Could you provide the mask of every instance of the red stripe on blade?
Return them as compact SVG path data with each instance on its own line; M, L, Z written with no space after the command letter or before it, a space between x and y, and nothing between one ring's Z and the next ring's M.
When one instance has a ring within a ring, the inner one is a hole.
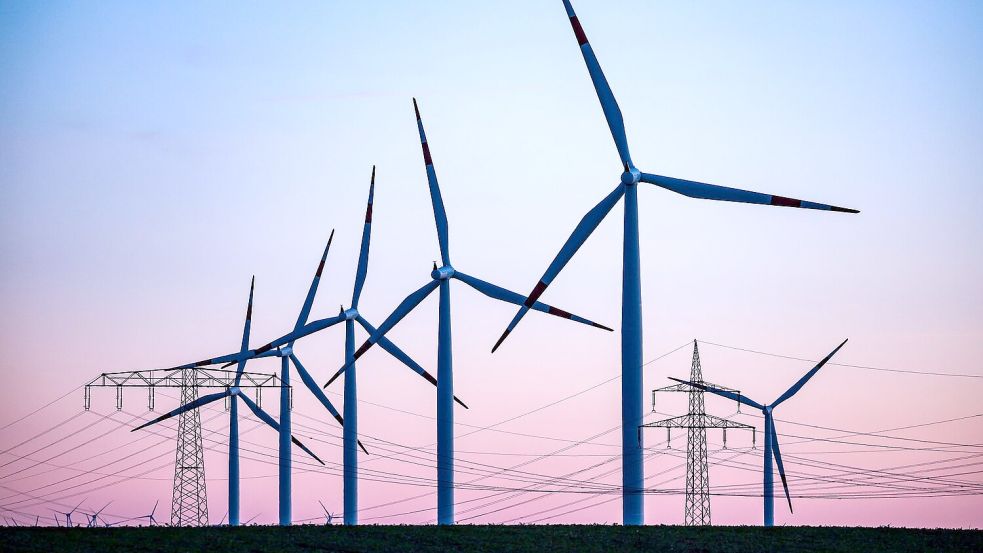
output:
M423 153L425 162L425 165L432 165L432 160L429 148L428 143L424 142L422 144Z
M534 287L534 289L530 295L523 304L527 307L531 307L538 299L545 290L547 286L547 284L541 281Z
M588 42L588 40L578 19L576 16L570 17L570 21L579 44L582 46Z
M549 307L548 312L549 314L569 319L573 317L570 313L555 307Z
M371 224L372 218L372 205L370 202L367 206L367 209L365 219L365 223L367 224Z
M771 199L771 205L779 206L792 207L801 207L801 200L779 196L775 196L773 195Z

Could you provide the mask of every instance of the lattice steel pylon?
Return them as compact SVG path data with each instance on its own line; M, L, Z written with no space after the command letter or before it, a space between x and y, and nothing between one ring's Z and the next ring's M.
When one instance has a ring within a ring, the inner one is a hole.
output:
M174 481L170 525L175 526L206 526L208 521L203 450L199 409L194 409L179 415L178 420ZM199 388L217 388L226 390L235 384L237 371L202 367L184 369L172 369L102 373L84 386L84 410L90 410L92 388L116 388L116 410L123 410L123 389L128 388L145 388L147 392L147 410L155 411L155 392L157 388L181 388L181 406L197 399ZM257 372L242 372L239 388L254 388L256 403L262 406L262 388L282 388L283 384L277 375ZM288 385L290 404L292 409L292 390Z
M171 526L206 526L208 522L207 500L200 416L198 408L182 413L179 417L171 513ZM197 372L195 368L182 369L181 406L198 399Z
M726 449L726 432L728 428L751 429L753 438L755 434L754 427L705 413L704 394L702 390L682 383L653 390L652 397L654 412L656 392L688 392L689 396L688 414L641 425L639 431L644 427L665 427L670 438L672 428L687 428L687 458L684 523L688 526L709 526L711 521L709 473L708 474L706 428L723 428L723 444ZM708 383L703 380L697 342L694 340L693 354L689 381L739 393L739 391Z

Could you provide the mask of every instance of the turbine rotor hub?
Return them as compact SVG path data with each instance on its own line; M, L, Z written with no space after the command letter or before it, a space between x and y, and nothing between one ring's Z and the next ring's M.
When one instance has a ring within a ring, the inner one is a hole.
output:
M621 181L624 185L629 186L637 184L640 180L641 175L640 171L633 167L626 167L626 170L622 173L621 177Z
M281 357L288 357L293 354L292 346L283 346L285 347L278 348L278 356Z
M350 308L343 311L341 315L344 315L346 321L354 320L358 317L359 313L356 308Z
M448 265L443 266L435 269L431 272L431 277L436 280L446 280L450 278L455 274L455 270L452 266Z
M237 386L232 386L229 391L231 396L236 396L241 395L241 388Z

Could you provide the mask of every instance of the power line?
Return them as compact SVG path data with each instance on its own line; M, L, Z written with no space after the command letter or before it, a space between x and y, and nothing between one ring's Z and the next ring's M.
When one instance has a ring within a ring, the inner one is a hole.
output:
M833 365L850 368L906 374L946 377L951 377L983 379L983 375L979 374L955 373L949 373L925 371L920 371L888 368L831 362L826 365ZM721 344L703 340L699 342L723 348L772 357L814 363L820 361L815 359L810 359L773 353L746 348Z

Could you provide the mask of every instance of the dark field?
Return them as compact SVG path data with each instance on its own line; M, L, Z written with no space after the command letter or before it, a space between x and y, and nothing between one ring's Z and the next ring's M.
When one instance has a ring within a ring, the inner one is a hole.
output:
M632 551L703 552L783 552L806 551L843 552L983 552L983 530L921 530L886 528L780 527L768 529L753 527L723 527L695 528L664 526L632 527L598 526L368 526L348 528L341 526L298 526L286 528L257 526L233 528L217 527L196 529L156 527L152 528L112 528L84 529L3 527L0 531L0 550L16 552L189 552L193 551L222 552L398 551L415 552L478 551L547 553L557 551L613 552Z

